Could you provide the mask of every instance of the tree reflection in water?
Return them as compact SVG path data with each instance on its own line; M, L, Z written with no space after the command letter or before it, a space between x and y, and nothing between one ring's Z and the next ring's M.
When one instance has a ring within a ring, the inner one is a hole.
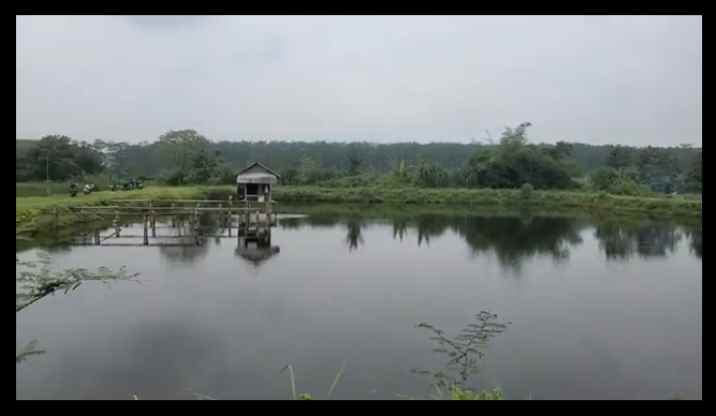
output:
M698 225L684 228L684 233L689 240L689 244L690 252L695 255L700 259L702 258L702 228L700 224Z
M478 254L493 251L501 265L517 272L521 271L522 262L526 259L538 255L549 255L556 261L563 261L569 257L569 247L583 243L580 233L585 224L576 219L568 218L534 217L466 217L454 225L455 232L463 237L470 247L474 254Z
M682 235L674 224L667 222L655 222L649 221L633 223L611 221L596 225L595 235L608 260L626 261L637 255L642 258L664 257L675 252ZM692 238L692 246L696 239Z
M501 266L519 274L524 260L537 256L549 256L556 262L563 262L570 257L570 248L583 243L582 232L595 223L586 218L537 216L526 211L514 216L485 215L417 214L402 213L382 216L391 220L393 239L405 240L410 228L415 229L417 246L429 246L432 240L450 231L463 238L474 255L494 253ZM623 218L609 221L596 221L594 235L608 260L625 260L636 254L645 258L666 256L675 251L684 234L689 238L692 253L701 257L701 227L680 228L668 221L657 222L651 221L633 223ZM282 221L281 228L297 228L303 225L318 226L335 226L344 222L347 227L346 243L350 252L367 243L362 232L367 220L359 214L342 215L334 213L328 214L314 215Z
M364 240L362 234L362 229L364 226L364 222L360 218L356 217L350 217L346 223L347 229L346 242L348 245L350 252L358 248L358 246L364 244Z
M550 255L557 261L561 261L569 257L569 246L583 243L579 234L584 224L575 219L561 218L534 217L528 214L518 217L492 217L469 216L455 217L435 215L421 215L414 218L418 236L417 242L419 246L424 242L429 243L431 238L441 236L447 229L451 230L464 239L473 253L477 255L489 252L494 252L502 266L519 272L522 262L527 258L537 255ZM400 223L400 227L405 227L403 218ZM394 225L394 230L399 226Z
M417 239L418 246L421 246L424 241L427 247L432 237L437 237L441 236L454 220L452 218L433 214L427 214L416 217Z
M393 239L400 238L398 239L402 242L407 235L408 218L403 217L397 217L393 219Z

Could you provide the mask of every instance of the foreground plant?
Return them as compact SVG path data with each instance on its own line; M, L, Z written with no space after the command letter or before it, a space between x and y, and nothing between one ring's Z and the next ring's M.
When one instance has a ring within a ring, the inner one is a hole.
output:
M468 389L464 389L456 385L450 389L450 400L504 400L504 397L502 391L498 389L474 391Z
M25 360L28 356L33 355L40 355L45 353L45 351L36 348L37 344L37 340L32 340L25 346L16 352L16 363L19 363Z
M117 271L113 271L106 267L99 267L96 272L81 268L71 268L60 271L52 271L49 267L49 256L40 253L38 261L21 261L16 258L16 313L40 299L59 290L64 290L65 294L76 289L85 281L98 281L106 284L115 280L137 281L138 273L128 274L124 266Z
M479 314L475 315L477 322L467 325L459 334L454 337L447 336L444 331L430 324L422 322L415 326L429 330L433 335L429 338L437 344L433 351L448 357L442 369L436 370L414 369L414 373L430 376L433 380L432 386L438 394L434 398L443 398L448 397L454 400L487 400L502 399L502 393L498 390L483 390L475 391L467 386L468 379L479 371L478 363L485 355L484 351L490 339L502 333L510 323L500 323L496 321L498 315L483 310Z
M296 394L296 387L295 376L293 367L290 363L282 369L281 372L287 370L289 371L289 375L291 390L291 394L290 398L293 400L314 400L313 396L308 393L304 393ZM330 399L331 396L340 379L341 378L345 368L345 361L341 366L329 388L327 394L327 399Z

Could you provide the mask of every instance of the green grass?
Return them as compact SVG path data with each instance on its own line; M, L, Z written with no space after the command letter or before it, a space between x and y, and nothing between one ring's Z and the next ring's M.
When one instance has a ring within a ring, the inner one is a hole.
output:
M58 215L58 227L62 228L71 225L85 223L98 219L85 214L78 215L67 208L76 206L109 205L113 199L147 199L158 200L203 198L211 192L231 192L234 187L215 187L193 186L182 187L160 186L150 186L140 190L126 191L105 191L92 193L88 195L79 194L75 197L70 197L67 192L51 196L16 197L16 234L33 233L46 230L54 226L54 210L57 209Z
M49 187L49 194L54 195L67 194L69 185L64 183L54 182L47 183L43 182L24 182L20 183L16 183L16 197L43 196L47 196Z
M526 199L522 197L519 189L460 189L456 188L436 189L409 187L398 188L376 187L334 188L301 186L279 186L274 189L274 198L281 203L374 203L427 205L436 204L479 206L512 207L527 205L533 208L544 209L581 209L589 211L605 211L621 213L638 213L656 216L674 216L697 217L701 216L701 201L686 197L635 197L577 191L554 191L536 190Z
M48 187L49 189L49 196L62 196L68 194L70 185L73 181L62 181L58 182L54 181L48 182L38 181L32 182L16 182L16 197L43 196L48 196ZM88 175L81 179L76 181L80 186L79 193L85 184L94 184L100 191L109 190L113 182L108 174L97 174L95 175ZM145 187L149 186L154 184L145 182Z

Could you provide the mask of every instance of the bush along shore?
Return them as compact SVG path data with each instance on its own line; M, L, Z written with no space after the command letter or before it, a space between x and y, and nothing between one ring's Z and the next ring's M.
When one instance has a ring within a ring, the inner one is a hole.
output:
M524 206L540 209L579 209L590 213L609 212L629 214L633 213L644 214L657 217L687 217L698 218L702 215L701 200L681 197L650 197L614 195L603 192L580 192L522 189L468 189L450 188L442 189L411 187L399 188L371 187L341 188L305 187L282 187L274 189L274 198L282 204L301 203L371 203L427 205L432 204L496 207L515 207Z

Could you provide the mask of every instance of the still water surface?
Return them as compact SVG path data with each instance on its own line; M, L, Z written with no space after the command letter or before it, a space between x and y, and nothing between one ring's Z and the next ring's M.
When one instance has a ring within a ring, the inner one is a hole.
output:
M491 342L478 374L468 384L479 388L498 387L511 399L668 399L676 396L701 399L701 228L661 221L601 220L571 216L500 215L458 212L371 212L359 208L302 215L283 215L271 233L271 244L281 249L261 259L241 255L235 239L208 239L202 247L74 247L36 248L17 253L20 259L32 259L40 251L50 251L53 268L110 266L140 273L141 282L86 283L68 294L55 293L16 314L18 348L34 338L45 352L17 364L16 395L17 399L129 399L135 393L140 399L193 399L198 392L219 399L286 399L291 394L285 365L293 364L298 390L323 398L343 361L346 369L332 396L336 399L395 399L400 395L425 397L431 380L410 372L416 368L439 368L442 362L426 332L415 325L423 320L453 334L472 322L479 311L487 309L512 324Z

